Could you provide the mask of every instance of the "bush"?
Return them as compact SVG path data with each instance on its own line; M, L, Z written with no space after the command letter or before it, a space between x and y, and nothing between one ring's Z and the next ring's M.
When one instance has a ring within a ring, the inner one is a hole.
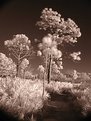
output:
M89 82L89 87L87 83L84 83L86 84L79 82L81 83L76 84L78 83L64 82L60 82L56 81L58 82L51 81L47 86L46 84L46 90L51 94L59 94L61 96L65 94L66 94L67 97L69 97L69 94L74 97L75 97L74 104L76 100L77 104L78 103L82 110L81 110L83 115L86 115L90 110L91 112L91 91L90 87L91 89L91 85Z
M46 85L46 90L51 93L51 92L62 93L64 89L65 90L71 90L73 88L73 84L69 82L60 82L56 81L58 82L52 81L50 83Z
M16 74L16 65L11 58L8 58L5 54L1 53L0 54L0 75L1 77L8 76L15 76Z
M20 118L24 118L26 115L30 113L31 115L31 112L36 112L42 108L43 106L43 99L42 94L43 88L42 83L38 80L33 81L28 79L22 79L17 77L15 78L5 77L7 78L0 78L0 107L6 111L11 113L12 115L17 116ZM44 99L45 101L49 96L47 92L45 90Z

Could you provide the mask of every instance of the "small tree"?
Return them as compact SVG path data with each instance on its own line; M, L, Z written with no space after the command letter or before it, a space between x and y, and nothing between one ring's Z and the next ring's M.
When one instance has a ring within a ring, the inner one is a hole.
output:
M39 65L37 71L38 69L38 73L39 79L43 79L45 69L44 69L43 65Z
M26 78L24 79L30 79L34 80L35 78L35 76L32 71L27 71L29 70L25 71L24 77Z
M39 74L40 79L43 78L43 90L42 97L44 98L45 85L45 76L44 78L45 74L44 75L45 71L45 68L41 65L40 64L38 68Z
M61 14L57 13L59 12L54 11L50 8L45 8L44 10L43 8L42 14L40 18L41 18L41 20L37 22L37 26L38 25L40 29L47 31L47 33L52 33L42 39L42 43L39 44L40 51L42 49L43 54L45 54L47 59L45 59L46 61L44 62L48 62L49 67L48 68L48 82L50 81L51 75L51 69L53 57L54 55L54 62L55 60L55 55L60 55L58 59L57 57L57 61L61 66L59 67L63 68L62 65L62 60L61 55L62 57L62 51L59 50L59 47L63 45L65 43L76 43L77 41L77 37L78 39L81 35L80 28L78 28L78 27L74 21L69 18L67 20L63 20L65 19L61 17ZM76 57L75 60L80 60L80 56L79 58L80 53L76 54L76 53L77 52L73 53L73 57L72 55L70 55L71 58L72 56L74 60L74 53ZM50 35L52 36L49 36Z
M0 54L0 76L3 76L1 77L6 76L15 76L16 74L16 65L11 58L8 58L5 54L1 53Z
M5 44L8 48L11 55L12 54L15 58L17 61L17 76L19 76L19 69L20 67L19 66L22 61L25 57L28 57L32 55L33 51L32 52L33 48L31 45L31 42L28 38L28 37L23 34L16 34L18 35L14 35L12 40L7 40L6 39Z
M91 79L88 73L84 72L80 73L79 72L79 76L80 80L84 81L88 81L91 80Z
M20 73L21 71L21 75L24 79L25 77L25 73L27 66L28 68L29 62L26 58L24 58L21 63L20 66L20 71L21 69Z

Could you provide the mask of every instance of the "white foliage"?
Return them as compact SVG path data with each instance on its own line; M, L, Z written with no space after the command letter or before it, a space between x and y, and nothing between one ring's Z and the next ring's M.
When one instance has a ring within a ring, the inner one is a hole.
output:
M48 36L45 36L42 40L43 45L47 47L51 47L52 43L52 38Z
M79 52L74 52L71 54L70 55L73 59L74 60L80 61L81 59L79 55L81 55L81 54L80 50Z
M60 63L59 65L60 69L63 69L62 62L62 60L61 61L59 60L62 59L62 54L62 50L61 52L58 48L59 45L65 44L62 42L71 43L76 43L77 41L77 37L78 39L81 35L80 29L74 21L70 18L66 19L68 20L63 20L65 19L61 17L61 13L60 15L57 11L52 10L52 8L44 8L42 12L40 17L40 21L37 22L37 26L38 25L40 29L47 31L52 34L48 34L48 36L43 37L42 41L43 42L39 44L39 49L41 50L42 54L43 55L50 58L51 55L53 62L56 58L56 60L61 62L58 62ZM73 52L73 54L70 54L71 58L72 56L74 60L79 60L77 61L81 60L80 56L78 56L82 53L78 52L79 53Z
M44 65L39 65L38 70L43 73L44 73L45 69L43 66Z
M59 50L57 50L57 53L56 58L58 59L62 57L62 52Z
M69 18L67 20L63 20L65 19L61 17L61 13L60 15L57 11L53 11L52 8L44 8L43 10L40 18L41 20L37 22L37 24L40 28L41 29L46 30L50 30L50 33L54 33L52 34L56 37L55 39L59 41L56 41L60 44L64 41L68 43L70 42L73 43L77 42L77 38L81 36L81 34L80 29L77 25L73 20Z
M77 79L78 77L77 71L75 70L74 69L73 75L73 79Z
M46 86L46 89L49 91L47 92L52 92L63 93L61 92L65 89L72 89L73 88L73 84L69 82L60 82L56 81L58 82L52 81Z
M62 52L61 51L57 49L57 42L51 39L53 38L49 37L52 35L48 36L50 35L47 36L42 39L42 43L38 44L40 45L38 46L41 51L38 51L37 54L41 56L43 52L43 55L47 55L48 56L52 55L53 58L57 58L58 59L62 57Z
M53 72L58 73L60 73L59 69L56 63L53 61L52 66L52 68Z
M24 58L21 63L20 65L21 69L23 69L27 68L29 64L29 60L28 60L25 58Z
M1 53L0 54L0 75L4 76L4 75L8 76L6 75L16 75L16 65L11 58L8 58L5 54Z
M26 54L26 57L29 53L30 48L31 44L31 42L26 35L22 34L18 34L16 35L13 36L13 39L9 40L6 40L4 43L9 49L11 53L12 55L13 53L13 56L17 59L19 59L19 57L22 59L21 57L24 57Z
M43 107L43 101L42 96L43 86L41 82L42 81L37 80L33 81L30 79L13 78L6 77L8 78L5 79L1 78L0 81L0 107L2 107L11 113L15 114L16 115L21 116L21 112L24 115L28 114L26 113L31 113L32 111L36 112L37 111ZM47 100L49 96L49 95L45 90L44 99L45 100Z
M37 56L41 56L42 54L42 52L41 51L37 51Z
M57 53L57 48L56 47L52 47L51 50L52 55L55 55L56 57Z
M19 47L23 48L27 45L31 43L31 41L27 38L29 37L27 37L23 34L17 34L17 36L16 34L12 40L7 40L5 41L5 45L10 47L11 46L15 47Z
M31 44L31 42L26 35L22 34L18 34L16 35L13 36L13 39L9 40L7 40L6 39L5 44L8 48L10 53L17 61L16 64L17 62L17 76L20 76L20 72L19 74L20 69L20 65L21 63L21 67L22 69L26 68L26 67L28 64L29 63L28 60L24 59L26 60L23 60L24 58L29 57L33 54L33 48Z

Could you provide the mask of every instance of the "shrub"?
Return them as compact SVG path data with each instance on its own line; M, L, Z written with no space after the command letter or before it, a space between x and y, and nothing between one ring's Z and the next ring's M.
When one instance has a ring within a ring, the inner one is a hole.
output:
M56 81L58 82L51 81L50 83L46 85L46 90L51 93L52 92L61 93L65 90L69 90L70 88L70 91L73 87L73 84L69 82L60 82Z
M66 96L69 97L69 94L74 97L75 97L75 99L73 103L75 104L76 101L78 106L79 105L81 107L81 111L83 112L80 112L84 115L86 115L90 110L91 112L91 91L90 87L91 89L91 85L90 83L88 87L85 82L85 85L81 82L77 84L78 83L64 82L60 82L56 81L58 82L52 81L50 83L46 85L46 90L51 94L59 94L60 96L64 94L68 95Z
M9 112L13 115L18 116L20 118L25 118L23 117L27 115L26 114L30 113L31 115L31 112L36 112L42 108L43 106L43 101L42 92L43 88L42 83L38 80L33 81L28 79L22 79L17 77L15 78L6 77L8 78L0 78L0 107L4 109L5 111ZM44 97L44 101L49 97L48 93L45 91Z
M3 76L1 77L6 76L15 76L16 74L16 65L11 58L8 58L5 54L1 53L0 54L0 76Z

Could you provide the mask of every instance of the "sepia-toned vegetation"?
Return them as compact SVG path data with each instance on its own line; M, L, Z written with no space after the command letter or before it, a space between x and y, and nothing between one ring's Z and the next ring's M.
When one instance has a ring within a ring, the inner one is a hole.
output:
M80 29L76 23L71 19L69 17L66 21L57 11L54 11L50 8L44 8L42 12L40 17L40 21L38 21L36 25L42 30L46 31L46 35L42 37L42 40L39 40L38 45L37 44L38 50L34 51L32 43L29 38L25 35L24 34L20 34L14 35L13 39L9 40L6 40L4 43L7 48L10 55L10 57L7 57L4 53L0 53L0 109L3 110L11 115L15 116L13 117L18 117L19 120L26 121L43 121L48 120L48 115L50 118L50 112L54 114L54 119L50 119L50 120L61 121L69 121L67 120L73 121L73 117L82 116L85 116L91 109L91 74L89 73L81 72L83 73L76 71L78 70L73 70L69 73L65 72L63 74L62 70L65 66L63 62L63 59L66 55L66 57L75 61L80 61L81 59L80 57L81 53L80 51L76 52L72 52L68 55L67 52L63 53L61 47L63 46L64 48L65 44L74 44L78 41L77 40L81 35ZM30 70L28 70L28 67L31 63L28 57L30 57L34 54L32 53L36 53L36 57L38 56L43 59L43 61L40 66L39 64L37 69L37 73L35 74ZM69 115L67 119L64 118L67 117L62 114L63 113ZM71 114L73 114L72 118ZM75 121L77 121L76 118Z

